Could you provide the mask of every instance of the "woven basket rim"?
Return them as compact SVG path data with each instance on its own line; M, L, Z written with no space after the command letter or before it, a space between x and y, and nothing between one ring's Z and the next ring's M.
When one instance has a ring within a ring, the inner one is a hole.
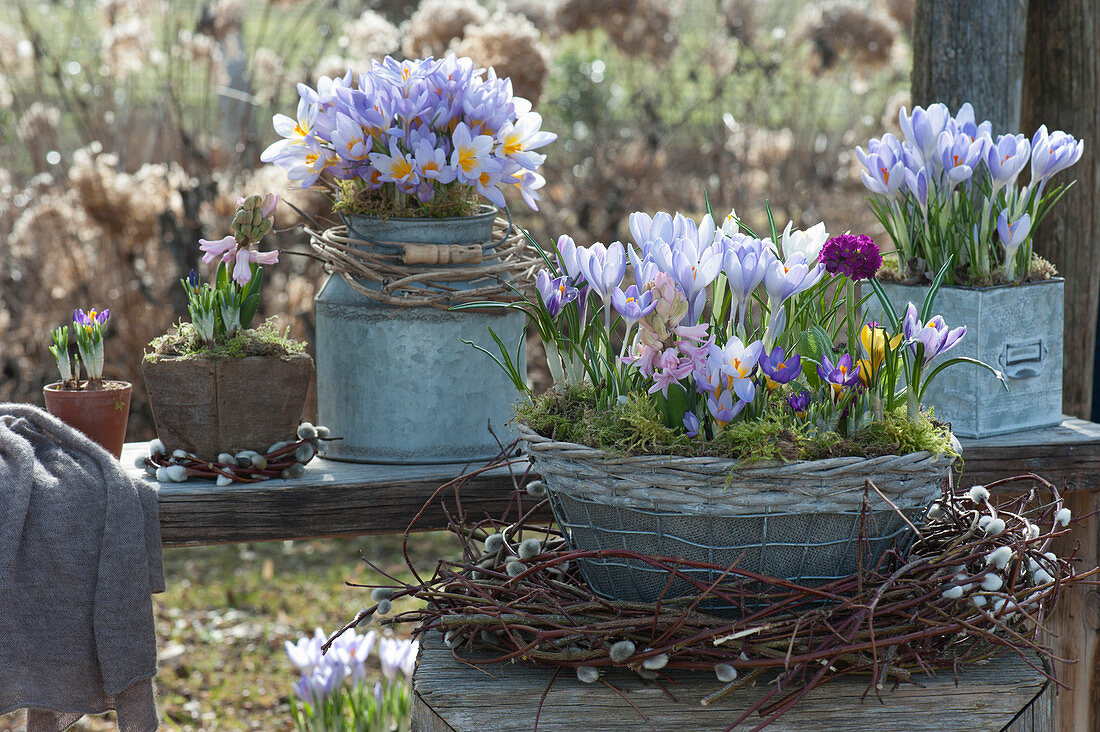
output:
M590 460L628 465L632 462L653 465L657 463L664 466L689 468L693 464L706 464L725 463L742 475L761 471L774 472L774 468L781 468L785 471L811 466L826 467L837 467L859 463L870 465L893 462L903 458L914 462L931 458L936 469L954 464L956 457L947 453L932 453L928 451L919 451L902 455L887 455L871 457L850 456L812 460L795 460L791 461L773 460L750 462L723 456L682 456L669 454L617 455L606 450L572 442L554 440L537 433L526 423L517 421L516 425L521 438L530 446L537 445L536 450L553 449L576 454Z

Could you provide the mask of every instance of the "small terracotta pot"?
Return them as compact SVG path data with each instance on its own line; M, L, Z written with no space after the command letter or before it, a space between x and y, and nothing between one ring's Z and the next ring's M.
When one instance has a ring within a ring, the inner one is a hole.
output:
M42 388L47 411L81 432L113 454L116 459L120 457L125 438L132 391L132 384L122 381L103 381L103 389L61 389L62 382L54 382Z
M273 443L295 439L314 367L309 355L296 355L288 358L254 357L223 359L160 356L155 361L145 360L142 365L158 436L168 450L183 449L205 460L214 460L220 452L235 453L246 448L263 453Z

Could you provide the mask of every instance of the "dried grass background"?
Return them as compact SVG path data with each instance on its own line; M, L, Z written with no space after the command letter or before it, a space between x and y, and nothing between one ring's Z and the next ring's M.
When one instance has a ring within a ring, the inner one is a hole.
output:
M0 400L40 403L41 386L56 378L48 349L48 330L66 321L74 307L110 307L106 375L136 384L128 440L150 439L153 429L140 373L143 347L185 312L178 280L198 264L197 238L222 236L238 194L273 190L314 217L328 216L328 201L318 193L289 189L281 171L259 165L258 153L275 138L269 119L274 112L293 114L296 83L357 68L384 54L463 53L513 79L517 92L530 97L560 139L548 149L541 212L516 214L543 241L568 231L580 242L626 239L625 217L633 210L704 212L704 190L718 213L734 207L752 224L762 227L765 198L781 220L808 226L825 219L829 230L879 233L864 204L853 147L895 125L897 110L906 100L912 2L871 0L771 3L760 0L424 0L417 6L390 0L272 0L250 3L239 0L62 0L49 4L15 0L0 7ZM315 262L287 254L269 274L261 316L275 315L302 338L312 338L313 300L325 277ZM291 208L280 207L275 242L283 251L308 248ZM546 382L535 361L531 379Z

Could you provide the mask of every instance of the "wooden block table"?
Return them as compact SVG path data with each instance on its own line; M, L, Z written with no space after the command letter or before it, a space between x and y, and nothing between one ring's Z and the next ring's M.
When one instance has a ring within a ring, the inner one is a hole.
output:
M463 466L394 466L342 463L318 459L310 462L303 477L292 481L277 480L220 488L207 481L158 486L163 545L177 546L401 532L438 486L462 473ZM1073 526L1073 537L1057 550L1062 554L1077 545L1082 566L1093 567L1100 563L1100 425L1067 417L1060 426L979 440L962 440L965 469L959 484L964 488L1027 472L1037 473L1065 490L1065 500L1075 517L1086 517ZM1074 665L1056 664L1056 672L1074 690L1045 694L1046 728L1066 732L1100 731L1100 593L1087 586L1063 594L1057 613L1049 623L1057 656L1079 659ZM472 478L460 494L468 516L501 515L514 482L508 470L501 469ZM419 529L442 529L446 524L444 513L435 506L416 524ZM147 449L145 444L128 444L121 462L127 467ZM519 459L510 472L520 476L528 466ZM136 477L145 473L130 467Z
M895 690L890 683L881 692L881 705L872 692L863 699L868 677L840 678L812 692L768 729L777 732L867 731L882 732L950 731L969 732L1008 730L1015 732L1047 730L1030 724L1025 708L1043 691L1045 679L1012 653L961 672L958 684L949 672L935 678L916 676L922 686L902 685ZM698 700L722 686L711 673L673 673L674 684L664 684L674 698L625 670L604 675L623 695L600 683L582 685L571 671L561 670L546 696L539 718L538 731L635 732L642 730L708 732L724 730L740 713L770 689L764 683L736 691L707 707ZM436 633L423 639L423 647L413 682L412 732L532 732L539 703L555 672L517 664L476 668L457 662ZM736 729L748 730L761 720L755 716ZM1009 727L1018 714L1023 719Z

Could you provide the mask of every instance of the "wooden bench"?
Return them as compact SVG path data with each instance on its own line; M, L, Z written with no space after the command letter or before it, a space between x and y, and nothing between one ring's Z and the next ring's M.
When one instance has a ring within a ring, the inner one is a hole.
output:
M473 667L456 661L435 632L422 639L422 647L413 682L412 732L532 732L538 714L538 731L636 732L642 730L709 732L724 730L769 689L762 676L758 684L737 690L706 707L699 700L722 687L712 673L672 672L664 690L622 669L603 675L607 683L582 684L570 670L555 671L518 664ZM866 695L868 676L848 676L816 689L767 729L776 732L913 731L976 732L988 731L1037 732L1050 729L1034 725L1029 706L1043 692L1046 679L1013 653L963 671L957 682L951 673L913 676L921 686L886 684L879 703L873 691ZM736 729L748 730L763 720L754 716Z
M165 547L402 532L435 489L461 472L462 466L400 466L366 465L313 460L303 477L292 481L275 480L220 488L205 480L159 486L162 539ZM1082 567L1100 565L1100 435L1100 425L1068 417L1060 426L980 440L963 440L965 468L960 485L986 484L1010 476L1032 471L1065 488L1065 500L1075 517L1086 517L1074 526L1073 539L1057 550L1067 553L1076 542ZM1058 610L1048 625L1055 635L1050 641L1059 657L1078 659L1074 665L1057 664L1056 673L1074 690L1045 694L1040 706L1048 718L1044 729L1072 732L1100 729L1100 596L1095 588L1079 587L1063 594ZM461 493L464 510L471 516L501 515L513 483L508 470L501 469L471 478ZM445 515L435 506L416 525L421 530L445 528ZM128 466L146 450L146 444L127 444L121 461ZM512 471L521 475L527 466L518 460ZM131 468L135 475L145 475L140 469Z

